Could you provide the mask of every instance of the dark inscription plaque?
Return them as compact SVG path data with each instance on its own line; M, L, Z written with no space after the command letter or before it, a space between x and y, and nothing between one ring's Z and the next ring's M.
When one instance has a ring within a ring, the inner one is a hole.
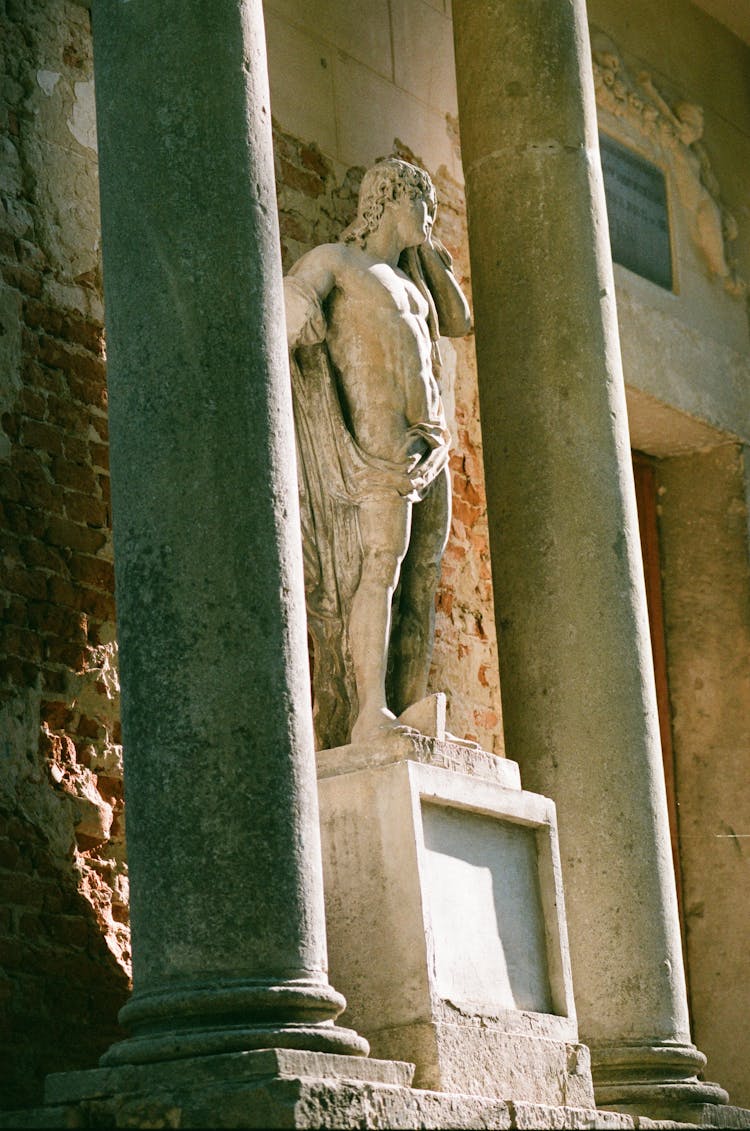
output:
M672 263L665 177L660 169L605 135L600 135L600 146L613 261L666 289L672 290Z

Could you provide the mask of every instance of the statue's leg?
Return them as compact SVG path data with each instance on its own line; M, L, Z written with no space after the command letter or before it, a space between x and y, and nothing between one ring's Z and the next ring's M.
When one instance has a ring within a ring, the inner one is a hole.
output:
M402 566L398 630L391 644L393 663L393 707L398 714L425 696L434 640L435 614L435 595L439 581L441 559L447 543L451 518L451 497L450 474L447 466L433 483L424 499L413 506L412 525L408 552Z
M395 493L384 494L361 502L359 509L359 524L363 555L360 580L352 602L348 622L349 647L354 669L360 713L352 730L351 741L361 741L380 730L395 726L395 715L387 709L385 680L391 621L391 603L409 541L412 505Z

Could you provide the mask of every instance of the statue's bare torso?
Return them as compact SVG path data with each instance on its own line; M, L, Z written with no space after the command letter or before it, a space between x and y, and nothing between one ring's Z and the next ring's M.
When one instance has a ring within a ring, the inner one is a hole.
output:
M385 682L391 643L394 678L393 705L398 713L425 694L434 626L434 596L450 522L449 437L434 367L433 332L459 337L469 331L469 309L452 272L450 256L431 236L435 205L428 178L399 160L384 162L404 170L401 188L388 187L374 222L343 242L315 247L295 264L285 282L288 341L291 349L326 342L345 422L364 459L372 461L367 487L355 501L362 559L356 589L344 617L343 647L348 648L355 675L358 710L350 741L367 741L397 727L397 718L387 704ZM400 581L399 632L391 642L392 599ZM405 252L410 275L398 267ZM415 173L422 186L414 192Z
M446 426L439 390L433 372L427 301L407 275L397 267L381 261L356 246L341 244L321 245L299 261L291 276L326 294L326 339L353 434L361 448L370 455L400 463L409 455L425 455L429 447L425 439L409 431L418 425Z

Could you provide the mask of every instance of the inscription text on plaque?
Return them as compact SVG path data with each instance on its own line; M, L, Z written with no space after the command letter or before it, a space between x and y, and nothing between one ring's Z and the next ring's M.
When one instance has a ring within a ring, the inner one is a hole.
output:
M600 134L600 146L613 261L670 291L673 284L672 261L665 175L659 168L605 135Z

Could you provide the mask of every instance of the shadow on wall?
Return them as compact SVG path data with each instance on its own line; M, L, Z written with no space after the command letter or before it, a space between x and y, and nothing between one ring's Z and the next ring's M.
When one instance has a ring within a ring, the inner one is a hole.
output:
M45 1074L52 1072L94 1067L107 1046L124 1036L115 1019L128 993L128 979L105 943L91 903L77 891L75 872L65 873L53 857L45 836L32 824L8 809L0 809L0 1012L4 1020L0 1030L0 1108L13 1109L40 1104Z

